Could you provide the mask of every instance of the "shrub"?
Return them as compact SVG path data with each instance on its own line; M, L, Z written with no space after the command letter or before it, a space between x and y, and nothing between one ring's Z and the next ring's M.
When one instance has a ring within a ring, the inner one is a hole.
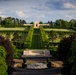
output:
M32 39L33 33L33 28L35 27L31 26L26 38L25 43L24 43L26 48L30 48L31 46Z
M26 63L27 61L27 59L25 58L23 58L23 63Z
M47 67L49 68L53 67L50 65L52 65L50 61L50 58L47 58Z
M41 41L42 47L47 47L48 43L48 42L45 32L42 25L41 27L40 25L40 31Z

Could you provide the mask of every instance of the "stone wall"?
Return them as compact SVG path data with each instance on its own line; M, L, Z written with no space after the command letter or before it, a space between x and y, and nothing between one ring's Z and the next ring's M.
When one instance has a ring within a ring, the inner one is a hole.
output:
M23 55L28 56L50 56L50 51L48 50L25 50L23 53Z

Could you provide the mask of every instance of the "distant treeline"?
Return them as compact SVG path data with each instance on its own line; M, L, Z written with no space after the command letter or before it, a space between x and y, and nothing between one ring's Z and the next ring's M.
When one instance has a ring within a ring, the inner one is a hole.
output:
M74 19L70 19L72 20L68 21L61 19L56 20L55 22L49 21L48 22L50 25L50 27L54 27L63 28L72 28L76 27L76 20Z
M23 24L26 24L26 21L21 19L9 17L2 19L4 18L0 17L0 23L1 27L10 27L23 26ZM51 21L49 21L45 24L49 23L49 27L55 27L58 28L56 27L61 28L72 28L76 27L76 20L74 19L72 19L69 21L61 19L56 20L55 22ZM40 24L44 24L41 20L39 23ZM34 22L30 22L30 24L34 24Z
M27 23L25 22L27 21L23 20L16 18L9 17L2 19L4 18L0 17L0 23L1 27L13 27L20 26Z

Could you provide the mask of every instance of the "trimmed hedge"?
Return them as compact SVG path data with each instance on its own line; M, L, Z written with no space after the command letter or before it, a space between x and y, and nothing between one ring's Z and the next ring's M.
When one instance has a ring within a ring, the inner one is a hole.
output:
M34 26L31 26L26 38L25 42L24 43L26 48L30 48L31 46L33 34L34 28Z
M46 36L45 32L42 25L41 27L40 25L40 30L41 42L42 47L47 47L48 43L48 40Z

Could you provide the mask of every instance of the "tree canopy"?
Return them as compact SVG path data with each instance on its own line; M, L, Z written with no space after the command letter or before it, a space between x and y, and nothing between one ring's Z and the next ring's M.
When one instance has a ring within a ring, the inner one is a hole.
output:
M75 37L75 35L70 35L70 36L66 38L66 37L61 40L57 50L58 50L58 58L61 60L65 60L67 57L69 51L72 43Z
M11 27L22 26L22 25L27 23L25 22L27 21L23 20L17 18L9 17L2 19L2 17L0 17L0 25L3 27Z
M69 49L68 55L65 61L64 62L62 72L63 75L75 75L76 73L76 38L75 38L71 45L70 50Z
M9 39L7 39L2 36L0 36L0 45L4 47L7 54L6 57L6 61L8 61L8 62L13 60L13 51L11 45L11 41L10 43Z

